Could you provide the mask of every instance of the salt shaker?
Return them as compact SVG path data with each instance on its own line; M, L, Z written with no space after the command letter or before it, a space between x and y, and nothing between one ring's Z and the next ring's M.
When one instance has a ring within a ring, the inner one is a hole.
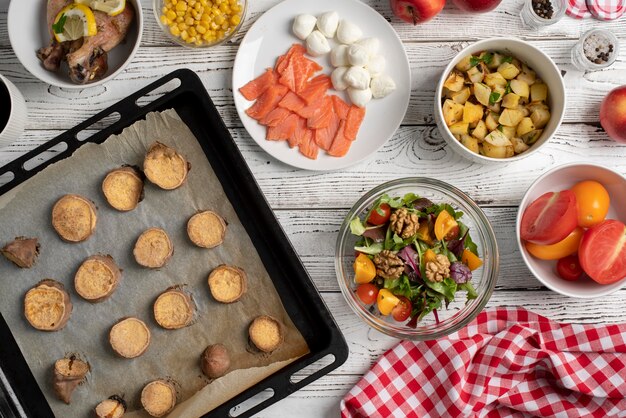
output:
M611 32L601 29L594 29L583 34L578 43L571 49L571 56L572 62L576 68L582 71L589 71L599 70L608 67L613 64L618 55L619 41Z

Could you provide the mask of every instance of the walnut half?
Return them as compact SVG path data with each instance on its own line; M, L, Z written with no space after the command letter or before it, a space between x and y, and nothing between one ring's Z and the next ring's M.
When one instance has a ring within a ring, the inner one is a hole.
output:
M426 273L426 278L433 282L441 282L446 278L450 276L450 261L445 255L439 254L434 261L427 262L425 267Z
M387 279L396 279L400 277L404 270L404 262L393 252L388 250L384 250L374 256L374 263L376 267L377 276Z
M411 213L405 208L399 208L392 213L390 217L390 224L391 230L403 239L409 238L413 236L417 233L419 226L419 218L417 214Z

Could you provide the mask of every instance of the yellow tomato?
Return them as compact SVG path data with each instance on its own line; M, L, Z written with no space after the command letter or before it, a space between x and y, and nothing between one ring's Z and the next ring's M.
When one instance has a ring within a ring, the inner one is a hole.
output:
M473 271L481 267L483 264L482 260L476 255L468 249L464 249L462 255L462 257L461 261L468 266L468 268L472 271Z
M424 262L426 263L431 262L436 260L436 254L433 250L429 249L424 253Z
M432 237L430 233L429 226L427 222L422 222L419 227L417 231L416 236L419 240L423 241L427 244L429 245L433 245L433 241Z
M446 210L442 210L438 216L435 222L434 230L437 240L450 239L455 239L459 231L458 224L452 215Z
M387 289L382 288L379 292L377 298L377 304L378 308L382 315L389 315L393 309L400 301L400 299Z
M578 225L585 228L589 228L602 222L606 218L609 208L610 202L610 198L608 193L604 186L598 182L594 181L581 181L570 189L576 196L578 208Z
M372 260L365 254L361 253L356 258L353 265L354 270L355 274L355 282L358 284L368 283L372 281L376 276L376 268Z
M557 260L577 252L581 240L584 233L584 231L581 227L577 227L563 240L554 244L548 245L542 245L526 242L525 246L528 252L535 257L544 260Z

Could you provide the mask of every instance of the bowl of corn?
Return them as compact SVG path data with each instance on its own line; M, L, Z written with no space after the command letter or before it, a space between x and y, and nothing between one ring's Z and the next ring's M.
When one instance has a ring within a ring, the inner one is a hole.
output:
M153 0L153 7L156 19L166 36L179 45L191 48L200 48L214 46L224 43L237 33L244 21L247 5L247 0Z

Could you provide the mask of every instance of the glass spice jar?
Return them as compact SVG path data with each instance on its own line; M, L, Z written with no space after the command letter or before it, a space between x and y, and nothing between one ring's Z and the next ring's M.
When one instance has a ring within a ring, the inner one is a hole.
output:
M568 0L526 0L520 13L521 20L525 26L536 29L553 24L560 20L565 14L568 4Z
M585 33L571 50L571 59L574 66L581 71L591 71L603 69L608 67L614 63L618 55L619 41L611 32L601 29L595 29Z

